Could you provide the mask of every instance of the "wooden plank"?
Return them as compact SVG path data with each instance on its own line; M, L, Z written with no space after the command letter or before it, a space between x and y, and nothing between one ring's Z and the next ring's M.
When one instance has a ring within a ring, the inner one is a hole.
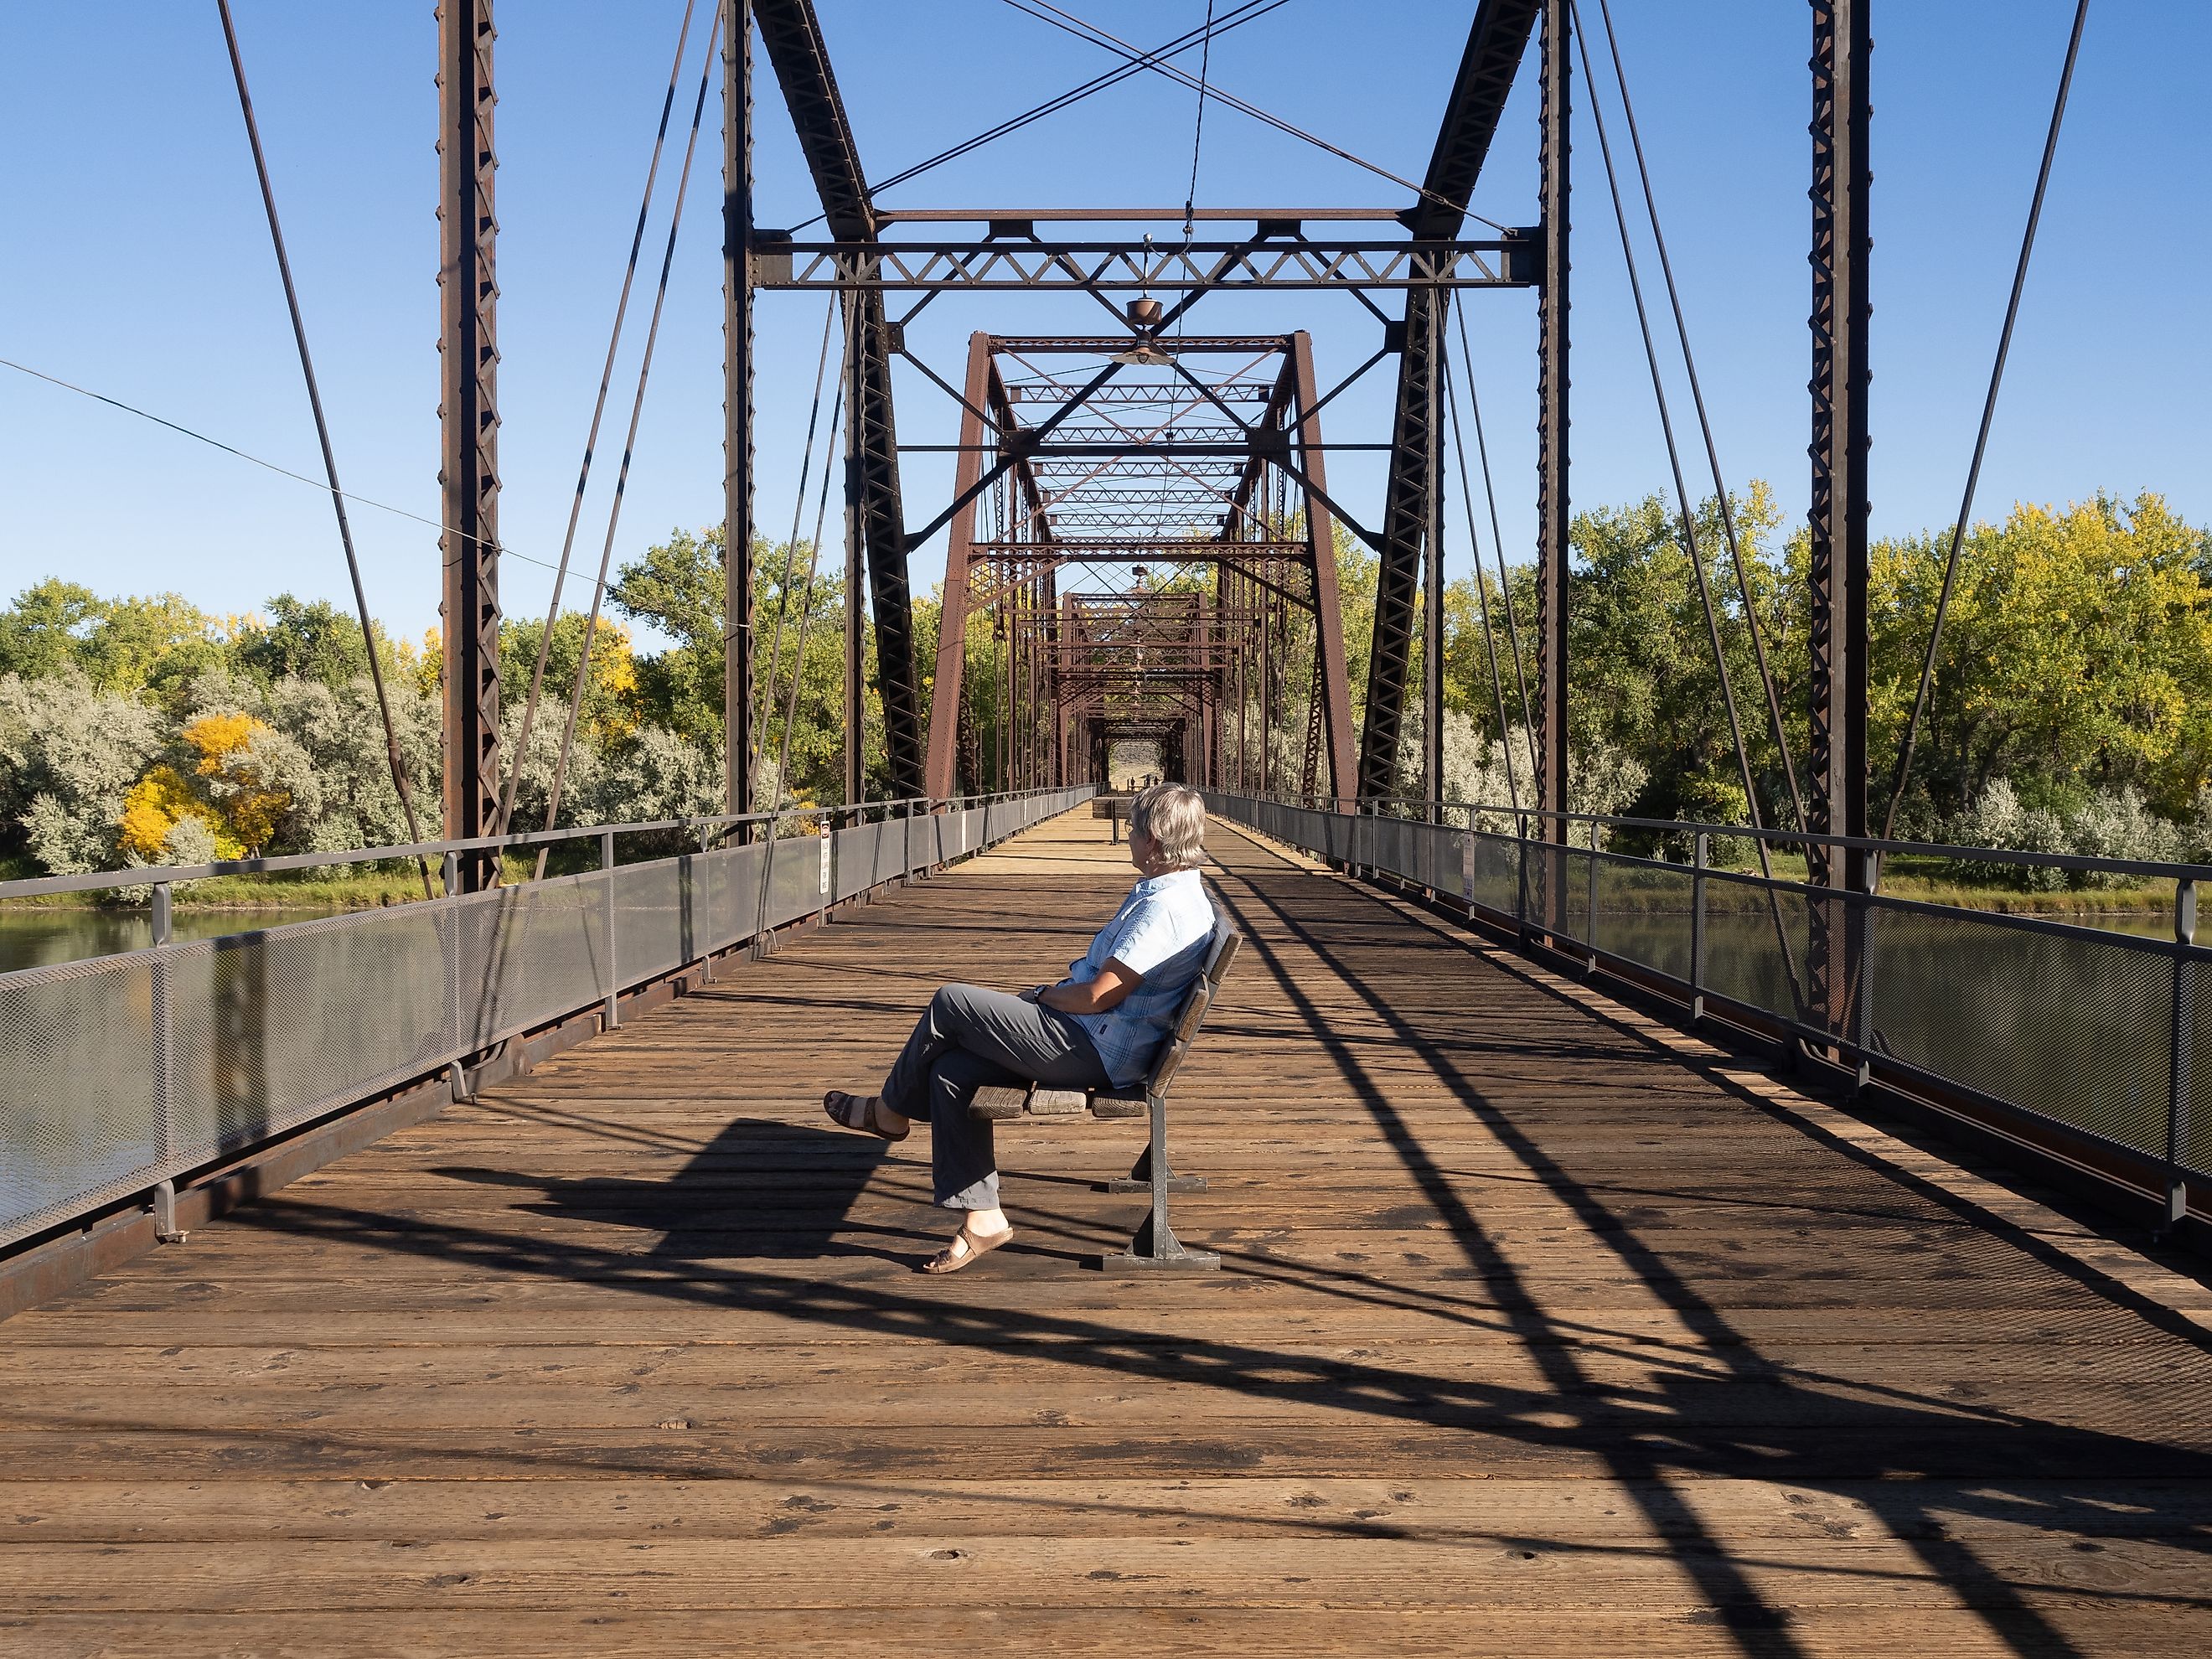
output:
M1142 1201L1091 1190L1133 1158L1142 1134L1010 1121L999 1139L1016 1243L951 1279L911 1272L951 1224L929 1206L927 1130L896 1148L838 1133L818 1116L823 1087L871 1087L939 982L1035 983L1074 957L1128 880L1102 825L1076 816L801 937L690 995L0 1329L0 1647L42 1653L906 1651L1034 1640L1073 1655L1248 1650L2124 1654L2201 1651L2212 1475L2212 1291L2023 1194L1907 1147L1730 1057L1665 1034L1305 864L1218 833L1214 885L1248 944L1176 1086L1175 1159L1211 1183L1177 1204L1182 1236L1225 1257L1220 1274L1130 1282L1084 1271L1084 1258L1126 1237Z

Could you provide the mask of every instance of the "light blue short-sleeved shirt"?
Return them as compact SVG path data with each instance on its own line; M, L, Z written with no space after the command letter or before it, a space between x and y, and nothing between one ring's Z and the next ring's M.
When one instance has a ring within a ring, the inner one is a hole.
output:
M1095 938L1085 957L1069 966L1068 980L1079 985L1092 981L1111 960L1140 975L1140 982L1115 1008L1097 1013L1071 1015L1091 1040L1115 1087L1126 1087L1144 1079L1169 1030L1177 1007L1204 966L1217 917L1199 872L1194 868L1139 880L1112 920Z

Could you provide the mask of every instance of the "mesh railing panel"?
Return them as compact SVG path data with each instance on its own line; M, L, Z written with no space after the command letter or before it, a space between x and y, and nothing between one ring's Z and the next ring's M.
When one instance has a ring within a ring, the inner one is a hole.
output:
M613 872L613 909L616 931L615 959L622 984L634 984L670 971L690 958L690 918L688 902L688 857L619 866Z
M902 872L898 867L879 868L888 849L892 855L896 854L899 824L876 823L848 827L836 832L833 872L835 897L847 899Z
M1867 1043L1874 1057L2157 1158L2166 1157L2170 1127L2184 1166L2212 1179L2212 950L2177 948L2090 928L1883 899L1828 900L1729 872L1709 872L1704 910L1705 960L1699 989L1855 1042L1863 1028L1849 975L1863 949L1871 964ZM1458 873L1449 878L1404 838L1425 828L1406 821L1323 813L1224 795L1211 809L1287 843L1457 893L1504 916L1524 904L1528 921L1691 984L1697 881L1690 868L1599 854L1593 906L1591 853L1481 833L1460 838ZM1810 1006L1818 950L1837 960L1835 1006ZM2169 1117L2177 1066L2185 1085L2179 1117ZM2178 1004L2184 1042L2175 1043Z
M1710 875L1707 879L1705 989L1790 1021L1801 1018L1809 951L1808 902L1802 894Z
M1520 848L1515 839L1480 833L1468 836L1462 848L1462 896L1504 916L1517 916L1520 901Z
M760 878L764 847L757 843L714 851L700 856L696 861L708 950L725 950L759 931Z
M597 872L441 902L453 906L459 919L459 955L453 971L458 1018L449 1053L473 1051L605 998L615 988L615 975L629 971L608 947L609 872Z
M759 931L763 845L753 844L154 949L0 974L0 1245L34 1234L529 1030L598 1005L616 988L653 978ZM983 845L985 808L840 832L840 896ZM768 915L778 925L822 908L825 898L823 837L799 836L775 842ZM1079 788L999 805L989 826L998 837L1072 806L1091 792Z
M802 836L782 838L772 843L771 872L769 884L768 921L770 926L781 926L822 908L828 889L828 875L823 860L830 845L824 837Z
M1692 934L1695 884L1691 871L1602 856L1600 860L1595 945L1601 950L1688 984L1692 977Z
M2144 1152L2164 1155L2171 1064L2172 963L2166 951L2130 947L2115 936L2086 929L2019 927L1967 913L1896 908L1876 900L1873 906L1873 1046L1876 1050L1980 1092Z
M0 1240L19 1237L152 1184L161 1156L155 1104L158 1089L154 1009L156 952L150 951L26 969L0 978L0 1051L8 1058L5 1086L0 1096Z

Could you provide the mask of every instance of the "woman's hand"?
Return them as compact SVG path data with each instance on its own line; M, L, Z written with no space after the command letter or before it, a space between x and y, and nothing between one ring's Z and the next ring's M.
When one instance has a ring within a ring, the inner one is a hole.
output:
M1141 981L1141 975L1116 959L1110 959L1094 979L1084 985L1064 981L1040 991L1035 1000L1042 1006L1068 1013L1085 1014L1105 1012L1119 1005Z

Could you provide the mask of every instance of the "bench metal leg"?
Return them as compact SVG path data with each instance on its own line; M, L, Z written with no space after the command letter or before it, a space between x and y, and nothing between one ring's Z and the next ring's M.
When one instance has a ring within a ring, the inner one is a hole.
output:
M1152 1149L1149 1144L1139 1154L1127 1177L1110 1179L1100 1184L1102 1189L1109 1193L1122 1194L1150 1191L1152 1188ZM1170 1164L1167 1168L1167 1190L1171 1193L1204 1192L1209 1188L1205 1176L1176 1174ZM1161 1162L1167 1163L1164 1151Z
M1148 1172L1146 1184L1152 1195L1150 1212L1124 1252L1105 1255L1101 1264L1109 1271L1171 1270L1215 1270L1221 1265L1218 1254L1186 1249L1175 1236L1169 1221L1168 1198L1174 1182L1166 1155L1164 1097L1156 1092L1149 1099L1151 1135L1146 1154L1139 1163Z

